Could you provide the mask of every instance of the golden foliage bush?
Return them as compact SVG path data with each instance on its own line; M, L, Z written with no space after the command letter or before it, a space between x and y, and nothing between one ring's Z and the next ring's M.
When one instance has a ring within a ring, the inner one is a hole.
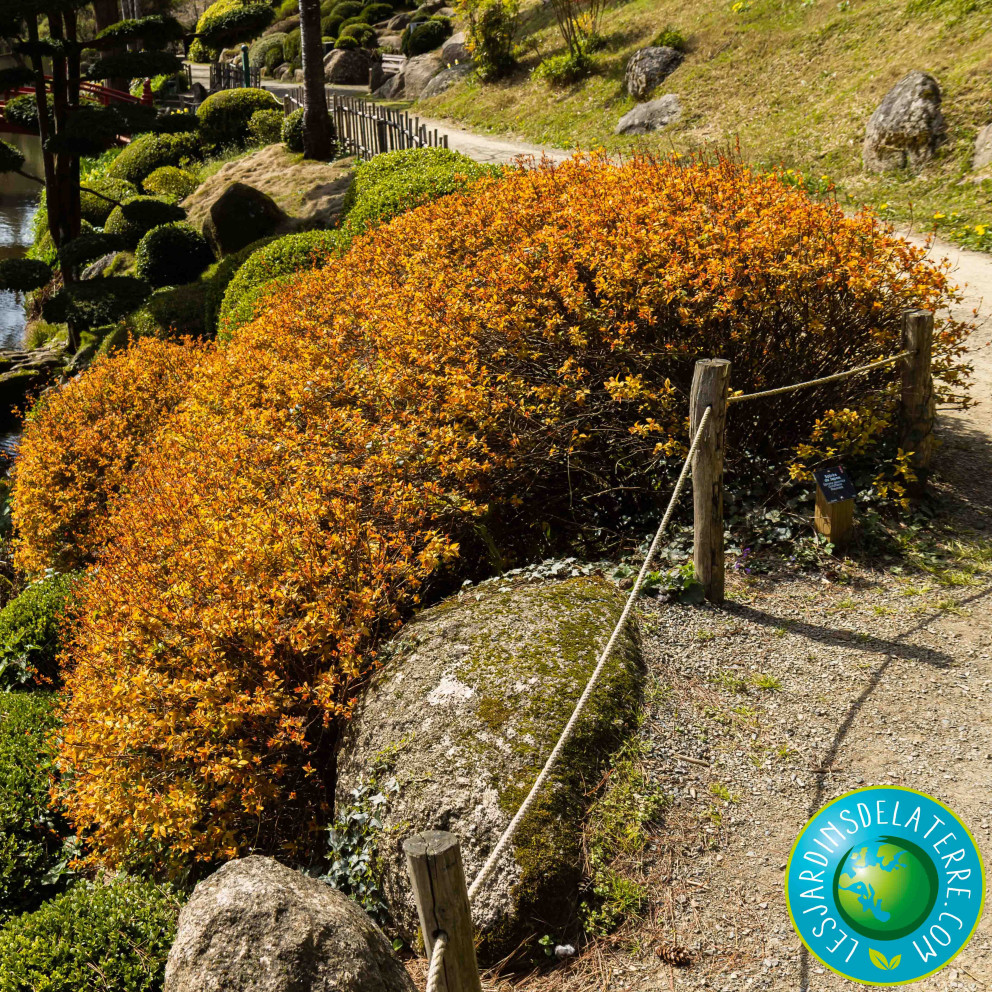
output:
M81 586L62 751L69 817L100 858L117 864L150 863L172 872L261 848L306 861L326 813L337 723L378 660L376 646L425 595L425 585L478 537L595 523L601 511L648 505L668 475L664 460L685 450L688 388L696 358L718 354L734 361L734 386L749 392L857 364L898 350L901 313L908 305L941 308L951 294L944 273L866 216L846 218L841 210L730 162L631 161L618 168L594 159L507 173L412 212L358 239L344 259L303 276L262 301L258 317L198 367L188 398L161 430L116 503L100 565ZM811 442L825 411L888 397L891 370L821 392L783 413L778 405L744 404L730 417L732 442L792 448ZM962 325L941 321L935 366L944 395L960 389Z
M12 518L17 533L16 564L26 572L37 573L49 569L72 571L91 563L100 545L99 527L106 514L107 502L120 488L139 454L148 446L163 417L179 403L194 369L204 357L201 349L146 338L126 350L101 361L63 387L46 393L27 418L15 466L12 493Z

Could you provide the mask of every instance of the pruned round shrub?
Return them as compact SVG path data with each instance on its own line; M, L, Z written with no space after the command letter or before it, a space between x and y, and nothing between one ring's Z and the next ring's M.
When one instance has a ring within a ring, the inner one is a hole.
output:
M123 239L113 233L99 232L94 232L81 235L62 245L58 252L59 264L64 268L70 268L84 265L112 252L121 251L127 247Z
M265 59L265 70L270 76L274 75L276 69L285 62L282 44L268 49Z
M377 40L377 36L375 30L367 24L361 23L351 25L346 27L342 27L338 40L348 37L353 38L357 43L359 47L375 47Z
M481 177L498 172L493 167L481 166L462 154L446 149L429 148L390 152L358 164L343 205L344 226L349 235L356 235L377 224L383 223L400 213L464 188Z
M39 130L37 100L33 94L27 94L10 98L4 106L4 116L8 123L37 134ZM49 122L54 122L53 110L54 98L50 93L47 97Z
M403 54L412 57L430 52L441 46L451 33L451 25L432 18L431 20L413 23L404 30L401 40L401 50Z
M52 807L49 797L50 778L54 773L54 743L51 737L59 725L53 698L47 693L3 692L0 696L0 923L16 914L33 911L44 899L59 892L59 864L62 860L64 823ZM0 988L5 977L0 969Z
M321 30L322 36L326 37L337 38L342 23L342 19L334 15L329 15L321 19Z
M532 73L533 78L543 81L552 86L559 87L573 85L590 74L594 64L592 59L585 53L572 54L567 53L558 55L546 57L536 66Z
M251 39L257 35L273 21L273 11L267 2L248 0L217 0L206 9L197 22L196 33L204 45L211 46L221 46Z
M144 338L128 349L94 365L60 389L45 393L28 417L15 466L11 505L16 536L14 556L20 568L33 573L51 569L73 571L90 563L103 540L98 532L108 501L116 494L141 451L147 447L160 424L184 397L192 371L203 358L202 349Z
M355 38L347 35L343 35L336 40L335 47L336 50L355 50L361 47Z
M651 43L653 47L667 47L682 52L686 51L687 45L687 41L683 32L679 29L670 25L666 25L654 39Z
M249 63L252 68L261 69L267 65L267 57L270 51L278 50L281 54L285 34L280 32L270 32L255 39L249 47Z
M917 305L940 313L934 367L941 399L960 382L963 325L943 316L951 292L945 272L867 215L845 216L843 210L729 161L595 159L507 172L399 217L355 240L342 260L296 276L267 296L261 313L191 376L188 397L150 444L113 505L99 564L80 584L60 758L72 783L62 794L72 822L105 858L167 872L257 849L307 859L329 812L325 765L356 692L378 663L380 644L424 595L424 582L458 579L458 554L480 544L480 524L503 557L545 552L544 532L552 520L563 541L616 520L654 512L686 447L687 397L697 359L719 355L733 362L734 387L747 391L789 383L900 351L903 311ZM789 462L831 409L883 413L898 402L891 369L778 404L740 404L728 420L728 451L759 447ZM866 414L867 433L876 439L892 429Z
M360 15L365 22L371 25L390 19L393 16L394 10L391 4L385 3L371 3L362 10Z
M212 331L205 323L206 302L209 291L208 285L200 280L185 284L159 288L151 293L140 308L128 316L126 323L134 338L152 336L163 339L201 338L212 337Z
M239 88L220 91L209 96L202 102L197 110L204 141L215 146L243 146L248 142L248 123L255 111L269 109L280 109L280 105L272 94L260 88Z
M191 133L165 134L148 133L139 136L130 142L119 154L107 171L107 176L112 179L121 179L138 186L142 184L144 179L157 169L166 165L179 166L186 160L195 160L203 157L198 135Z
M167 197L174 202L178 202L190 195L197 189L200 183L196 175L188 170L173 166L162 166L155 170L144 180L143 185L148 192L157 196Z
M342 0L331 8L331 14L339 17L343 20L360 16L363 9L363 4L357 0Z
M58 680L57 655L60 647L63 619L72 583L72 576L52 574L29 585L0 611L0 689L5 691L38 682L54 686Z
M194 63L199 64L204 64L216 62L219 53L216 47L208 45L199 38L194 38L190 45L188 50L189 60Z
M260 145L267 145L275 143L282 139L282 128L285 117L282 111L274 109L256 111L252 116L249 122L248 128L253 142Z
M283 45L283 52L285 61L292 63L301 58L301 32L299 28L296 28L287 33Z
M115 205L114 201L121 203L140 194L137 185L125 180L109 177L87 177L82 180L80 197L82 218L97 227L103 227Z
M213 254L204 236L188 224L173 223L152 228L140 239L135 252L136 274L154 287L174 286L192 282L214 261Z
M185 215L184 211L176 205L151 196L138 196L113 209L105 224L105 232L118 236L128 248L134 249L143 236L154 227L184 219Z
M338 231L313 231L287 235L274 241L255 252L240 266L228 285L220 308L218 330L223 336L228 336L242 324L253 318L256 305L263 295L264 288L272 281L320 266L341 254L347 246L349 240Z
M82 328L98 327L113 323L139 306L148 296L150 288L143 280L128 276L116 276L70 283L66 285L54 296L43 302L42 315L49 323L63 323L71 321Z
M147 881L119 876L110 881L80 882L36 911L7 922L0 930L0 992L18 992L39 987L39 976L43 976L45 992L79 992L94 985L94 975L99 976L99 988L120 992L161 992L164 978L165 962L175 936L180 904L170 890Z
M304 108L299 108L282 118L280 134L281 139L289 151L296 153L302 153L304 149Z
M10 258L0 260L0 290L24 293L33 291L45 285L51 278L52 274L50 266L41 260L26 258Z

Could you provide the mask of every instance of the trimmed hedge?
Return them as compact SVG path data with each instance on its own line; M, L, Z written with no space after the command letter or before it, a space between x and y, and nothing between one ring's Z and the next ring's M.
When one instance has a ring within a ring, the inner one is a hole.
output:
M116 205L105 198L106 197L122 203L139 195L139 188L127 180L105 176L83 179L80 197L82 218L92 225L102 227ZM97 196L98 192L104 196Z
M185 212L178 206L150 196L138 196L113 209L104 227L107 233L118 235L129 249L134 249L145 234L153 228L184 219Z
M120 153L107 171L108 178L121 179L139 186L155 170L166 165L179 166L186 159L198 159L203 156L198 136L193 133L161 134L150 133L141 135L133 140Z
M299 27L287 33L283 46L284 61L292 63L301 58L301 32Z
M272 23L274 11L267 3L241 0L218 0L205 10L197 22L196 31L199 41L208 46L220 46L253 38Z
M71 575L54 574L30 585L0 611L0 691L26 685L38 679L55 684L58 675L57 656L60 647L63 618L73 579Z
M285 60L282 44L269 49L266 55L265 62L265 70L270 76L274 75L275 71Z
M50 776L53 772L54 744L52 736L58 725L53 697L46 693L9 692L0 694L0 921L17 914L34 910L46 898L58 891L59 865L62 859L64 824L51 807L49 798ZM0 969L0 984L4 976Z
M372 3L363 9L360 15L365 22L371 25L392 18L394 11L392 5L384 3Z
M354 50L360 47L359 42L353 37L347 35L343 35L336 40L335 47L336 50Z
M401 40L401 50L403 54L412 57L430 52L440 47L451 34L450 22L445 19L433 19L411 24L404 30Z
M348 37L354 38L360 47L374 47L377 43L377 36L375 30L367 24L361 23L342 28L340 36L338 40Z
M210 287L204 282L195 281L180 285L163 287L154 291L137 311L128 317L127 323L136 338L152 336L161 339L172 339L182 337L204 338L212 336L212 330L207 327L205 320L206 302Z
M153 228L142 237L135 251L136 274L154 287L182 285L196 280L214 260L213 255L205 238L190 225L182 223L172 223Z
M11 258L0 260L0 290L19 292L31 292L44 286L49 280L52 274L50 266L45 262L40 260L27 258Z
M6 102L4 109L4 116L9 124L23 128L37 134L39 130L37 104L36 97L32 94L26 94L12 98ZM49 93L47 97L49 122L53 120L53 98Z
M62 246L59 250L58 255L60 267L71 267L83 265L110 253L124 250L127 246L123 239L114 234L103 232L96 232L78 236Z
M282 111L273 109L256 111L252 116L249 122L248 129L254 143L261 145L267 145L275 143L282 139L283 122L286 119Z
M249 47L249 63L252 68L261 69L266 65L266 59L269 52L276 49L281 50L286 35L281 32L272 32L255 39Z
M265 287L273 281L316 268L341 255L347 248L349 241L340 231L313 231L289 235L278 239L255 252L243 263L228 285L219 313L219 333L227 337L240 326L253 318L256 304L264 294Z
M160 196L165 196L177 202L192 194L200 184L195 174L187 170L174 166L162 166L151 173L144 181L143 185L150 193Z
M222 305L225 292L231 280L245 261L258 250L276 240L274 237L267 237L254 242L239 251L224 257L203 277L208 287L204 305L204 321L207 333L211 335L216 332L219 312Z
M254 88L238 88L218 92L206 98L196 111L205 143L217 146L244 146L248 139L248 123L257 110L280 109L280 104L272 94L262 89Z
M304 149L304 108L299 108L285 116L281 125L281 139L289 151L296 153L302 153Z
M165 964L176 930L180 902L168 889L151 882L119 876L112 881L81 882L35 911L8 922L0 931L0 992L22 992L42 988L47 992L75 992L96 987L111 992L160 992L163 986Z
M331 8L331 14L339 17L343 20L360 16L364 5L356 0L343 0Z

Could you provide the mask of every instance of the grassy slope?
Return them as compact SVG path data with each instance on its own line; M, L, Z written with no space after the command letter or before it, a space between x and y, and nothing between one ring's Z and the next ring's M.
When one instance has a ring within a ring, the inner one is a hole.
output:
M837 184L842 200L872 203L893 220L915 220L917 225L992 251L992 181L973 183L969 165L976 131L992 120L992 55L987 36L992 0L811 0L751 0L750 9L736 14L727 0L630 0L610 8L603 23L609 46L599 55L599 73L571 89L553 90L528 78L540 58L563 50L549 9L528 1L522 37L528 52L516 77L495 86L470 83L422 106L424 113L447 116L475 128L513 134L534 142L587 149L603 146L611 151L688 149L739 144L745 158L756 163L801 168L818 182L824 175ZM919 176L873 177L862 171L860 153L866 121L889 88L907 71L917 68L932 72L942 85L950 138L933 163ZM614 137L613 126L634 103L623 91L623 70L629 55L669 24L680 28L690 39L687 60L655 93L677 92L684 107L684 120L659 134L634 138ZM989 221L990 234L981 236L973 228Z

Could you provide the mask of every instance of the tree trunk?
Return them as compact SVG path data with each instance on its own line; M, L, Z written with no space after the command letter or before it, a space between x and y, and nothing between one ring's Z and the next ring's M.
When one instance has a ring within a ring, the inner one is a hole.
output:
M304 154L305 159L329 160L333 153L331 129L325 96L320 0L300 0L300 22L302 65L304 76Z

